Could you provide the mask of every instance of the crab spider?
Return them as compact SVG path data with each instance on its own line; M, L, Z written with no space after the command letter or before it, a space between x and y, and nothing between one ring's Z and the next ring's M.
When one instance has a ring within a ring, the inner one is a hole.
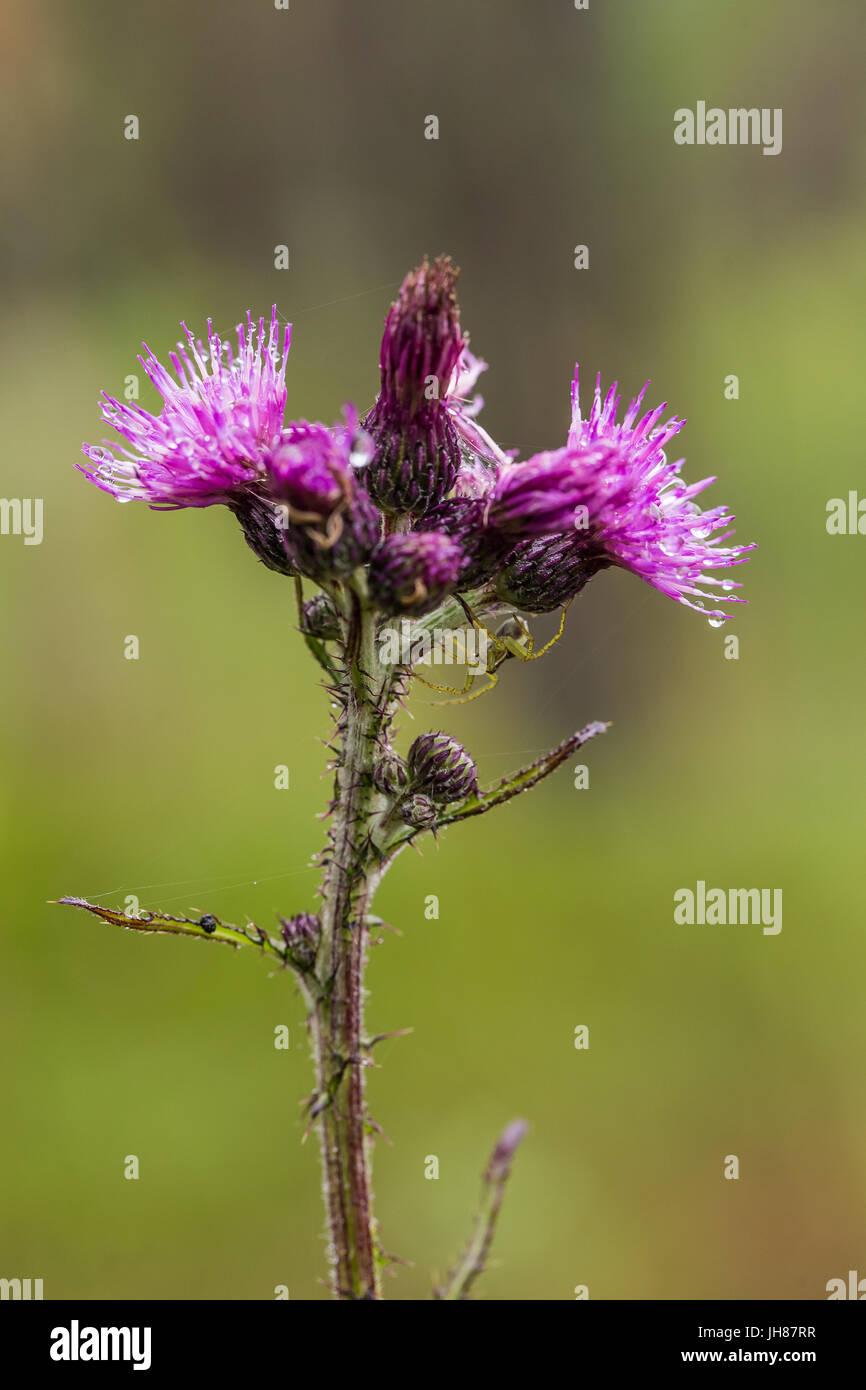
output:
M563 604L558 631L538 652L534 651L534 639L528 627L517 614L510 615L494 632L478 619L463 599L457 594L457 599L473 626L485 632L491 644L487 657L485 674L489 679L487 684L469 694L472 683L478 673L471 669L467 672L466 681L463 688L435 684L414 672L416 678L431 689L446 692L461 697L455 700L433 702L434 706L467 703L494 689L498 681L498 668L508 659L514 658L525 662L540 659L557 643L563 634L567 610L571 600Z

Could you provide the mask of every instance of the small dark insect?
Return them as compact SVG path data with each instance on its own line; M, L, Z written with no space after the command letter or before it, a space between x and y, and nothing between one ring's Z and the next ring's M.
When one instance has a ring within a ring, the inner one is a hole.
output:
M215 917L211 914L205 914L200 919L199 924L205 932L209 934L214 932L218 924Z

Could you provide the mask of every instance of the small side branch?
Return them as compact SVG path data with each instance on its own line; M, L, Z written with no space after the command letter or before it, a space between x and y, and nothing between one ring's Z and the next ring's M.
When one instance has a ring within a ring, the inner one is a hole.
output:
M484 1173L481 1199L473 1232L465 1251L454 1270L450 1273L445 1288L434 1290L434 1298L449 1301L468 1300L471 1287L479 1275L485 1271L515 1151L528 1130L528 1123L518 1119L507 1126L500 1137Z
M128 916L121 911L93 904L82 898L68 896L57 900L61 905L71 905L88 911L105 921L123 928L144 933L160 933L189 936L228 945L237 948L250 945L260 948L264 953L273 956L282 966L288 962L285 943L267 934L253 923L241 927L225 923L210 913L197 918L185 918L143 910L137 917Z
M449 825L473 816L480 815L509 800L534 786L554 771L579 748L593 737L604 732L611 726L607 723L594 721L572 735L555 748L533 763L504 779L496 785L442 812L438 821L439 826Z

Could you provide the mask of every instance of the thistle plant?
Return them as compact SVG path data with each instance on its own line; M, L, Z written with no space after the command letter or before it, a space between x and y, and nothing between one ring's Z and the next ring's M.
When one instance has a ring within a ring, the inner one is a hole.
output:
M435 686L459 702L492 690L505 661L538 659L562 634L567 608L597 574L616 565L720 625L740 586L724 574L745 560L751 547L727 544L732 517L723 505L702 511L695 500L714 479L688 485L666 453L684 421L642 407L646 387L618 420L620 397L597 382L588 415L582 414L575 370L570 428L562 446L522 461L500 447L477 421L484 402L474 389L486 364L472 354L461 325L451 261L424 262L407 277L384 322L378 398L363 420L349 404L336 425L284 420L290 328L246 316L234 348L209 326L205 343L186 330L167 370L145 345L142 366L164 401L159 415L103 395L102 414L124 443L84 447L86 477L120 501L138 499L158 510L224 505L232 511L254 556L292 585L299 635L318 667L333 719L334 780L317 907L279 920L272 929L225 923L214 911L193 919L145 911L135 917L73 897L62 899L119 926L140 931L194 935L234 946L253 945L294 978L305 1007L315 1074L305 1119L320 1139L331 1289L337 1299L380 1299L386 1257L374 1215L370 1170L377 1129L368 1108L365 1077L377 1039L364 1028L365 969L376 888L401 851L466 819L487 813L540 782L607 725L592 721L549 753L492 786L481 787L473 757L445 730L421 733L402 757L395 747L396 719L415 679L431 684L429 655L460 653L456 638L482 637L483 659L467 666L464 683ZM436 1298L465 1299L485 1264L513 1156L527 1126L514 1120L501 1135L487 1167L474 1232ZM556 637L538 649L530 625L534 616L558 611L562 614ZM410 634L393 660L395 627Z

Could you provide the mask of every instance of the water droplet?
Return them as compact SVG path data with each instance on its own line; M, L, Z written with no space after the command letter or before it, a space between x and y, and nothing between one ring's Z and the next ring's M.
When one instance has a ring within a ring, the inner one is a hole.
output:
M728 592L734 589L737 585L732 581L723 581L720 586L723 591Z
M712 617L708 619L709 626L713 628L719 628L723 626L726 618L723 615L718 617Z

